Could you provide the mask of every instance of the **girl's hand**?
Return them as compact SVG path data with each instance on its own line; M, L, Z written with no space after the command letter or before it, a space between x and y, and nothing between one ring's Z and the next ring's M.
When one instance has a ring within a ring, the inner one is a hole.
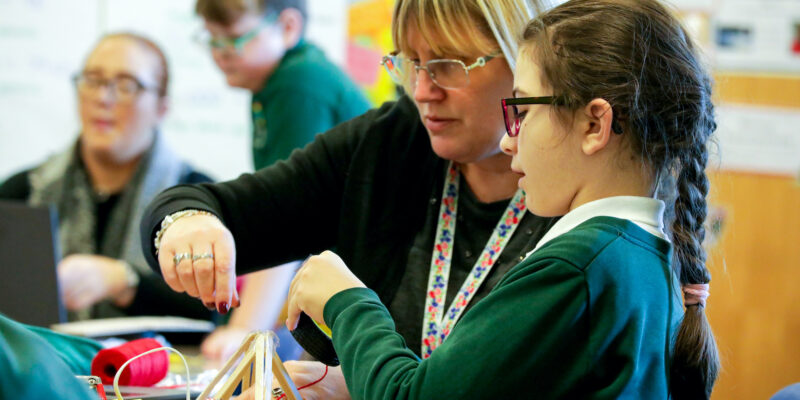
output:
M330 251L325 251L319 255L310 257L297 272L290 286L288 308L287 326L291 331L296 328L301 311L305 313L317 322L324 322L323 315L324 306L332 296L346 289L365 286L348 268L338 255Z

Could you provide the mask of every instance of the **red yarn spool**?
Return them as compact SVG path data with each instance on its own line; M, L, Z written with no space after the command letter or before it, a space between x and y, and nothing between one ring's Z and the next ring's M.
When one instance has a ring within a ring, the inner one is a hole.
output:
M104 384L112 384L116 373L123 364L132 358L149 350L162 347L158 341L148 338L131 341L119 346L99 351L92 361L91 368L92 375L99 376ZM147 355L137 359L126 366L119 379L119 384L127 386L151 386L162 380L168 372L168 356L166 351L162 350Z

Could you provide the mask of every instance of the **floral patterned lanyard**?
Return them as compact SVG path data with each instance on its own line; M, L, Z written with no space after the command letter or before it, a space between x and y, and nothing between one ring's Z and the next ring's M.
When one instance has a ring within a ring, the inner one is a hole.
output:
M522 190L518 190L503 213L483 251L445 314L444 304L451 262L457 210L459 181L459 171L456 165L451 162L448 171L444 187L432 257L424 313L422 340L422 359L428 358L437 347L443 342L486 277L517 227L526 209Z

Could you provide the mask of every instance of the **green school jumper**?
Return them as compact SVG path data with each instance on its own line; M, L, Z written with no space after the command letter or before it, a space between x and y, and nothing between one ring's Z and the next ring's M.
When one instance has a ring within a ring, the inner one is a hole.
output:
M90 375L91 360L101 348L100 344L92 340L66 335L59 334L47 329L20 324L0 314L0 399L86 399L97 400L97 393L90 392L86 383L76 379L74 375Z
M590 219L547 243L507 273L490 294L464 315L450 335L429 359L421 361L405 345L403 338L395 332L392 318L373 291L363 288L354 288L336 294L324 307L324 320L333 330L333 340L350 393L354 399L500 399L523 398L560 399L668 399L668 371L673 338L683 315L680 286L670 269L671 245L627 220L600 216Z
M370 105L360 90L345 73L325 58L324 53L313 45L301 40L297 45L286 53L262 89L253 95L252 102L253 136L252 148L254 165L257 170L287 158L294 149L303 147L313 140L314 136L367 111Z

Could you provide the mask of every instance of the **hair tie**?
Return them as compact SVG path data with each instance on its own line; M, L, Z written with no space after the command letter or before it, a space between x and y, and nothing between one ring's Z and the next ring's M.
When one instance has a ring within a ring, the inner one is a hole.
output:
M146 351L163 347L157 340L146 338L132 341L116 347L100 350L94 358L91 365L91 374L100 377L104 384L111 384L118 370L125 362ZM159 351L145 356L132 362L127 369L123 371L119 383L123 385L138 386L152 386L164 378L168 371L168 357L166 351Z
M684 303L686 307L699 304L701 306L705 308L706 300L709 296L709 284L689 284L681 286L684 294Z

